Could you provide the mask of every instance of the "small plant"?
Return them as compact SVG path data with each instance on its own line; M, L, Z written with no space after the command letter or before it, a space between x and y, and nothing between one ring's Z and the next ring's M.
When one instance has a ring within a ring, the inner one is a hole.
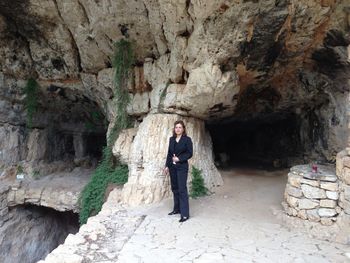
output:
M171 83L169 80L166 84L165 88L162 91L160 95L159 104L159 106L162 110L163 108L164 105L163 105L165 97L166 97L167 90L169 86Z
M194 166L192 166L192 172L191 170L192 180L190 190L190 196L193 198L198 198L196 197L204 196L208 194L208 190L205 186L203 178L201 174L203 172Z
M89 132L91 132L95 131L97 127L101 122L105 120L102 114L98 111L94 111L90 112L89 120L86 121L84 125L86 130ZM105 123L102 124L105 125Z
M24 173L24 170L22 166L21 165L17 165L17 170L16 168L17 171L16 172L17 174L21 174Z
M32 176L35 180L39 179L41 176L40 172L38 171L33 171Z
M27 124L28 128L32 128L32 125L33 117L38 107L38 100L39 86L37 82L32 78L30 78L27 82L25 87L24 88L24 92L26 96L25 102L25 106L27 111Z

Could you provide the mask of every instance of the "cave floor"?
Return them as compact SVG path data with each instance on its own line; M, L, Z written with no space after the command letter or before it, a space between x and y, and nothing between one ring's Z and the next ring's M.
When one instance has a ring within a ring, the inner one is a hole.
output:
M120 190L116 189L111 192L107 201L98 215L90 218L86 224L82 226L77 234L68 236L64 243L49 254L43 262L47 263L66 262L76 263L91 262L104 263L121 262L125 263L140 262L158 263L179 262L284 262L349 262L350 246L316 239L294 228L287 228L282 219L278 215L283 212L281 204L288 170L283 170L271 172L260 170L235 168L221 172L225 185L216 188L212 195L196 199L190 199L190 219L183 223L178 223L179 215L168 216L168 212L172 210L172 199L167 199L159 203L131 208L124 207L118 203Z
M172 210L172 199L166 200L159 204L150 206L142 212L147 215L144 220L121 250L117 262L249 262L350 262L345 253L350 252L350 246L333 243L312 238L296 230L287 229L275 214L282 210L281 204L288 171L284 170L270 172L261 170L245 169L234 169L232 170L221 171L224 181L224 185L217 188L213 195L197 199L190 199L190 219L183 223L178 223L179 215L168 216L167 213Z

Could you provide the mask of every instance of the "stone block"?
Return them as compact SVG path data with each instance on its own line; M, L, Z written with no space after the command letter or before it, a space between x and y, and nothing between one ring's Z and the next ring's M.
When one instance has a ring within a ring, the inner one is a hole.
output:
M298 211L295 209L291 207L288 207L286 211L288 215L293 216L297 216Z
M331 191L338 191L338 183L326 182L321 182L320 184L320 188Z
M314 209L310 210L306 210L307 215L309 220L314 222L318 222L320 221L320 217L317 211L317 209Z
M299 212L298 210L297 216L302 219L306 220L308 217L306 211L307 210L300 210Z
M326 198L326 194L325 190L315 187L304 184L301 185L302 193L303 193L305 197L312 199L321 199Z
M294 197L300 197L302 196L302 192L301 189L294 187L288 184L287 183L286 191L288 194Z
M303 178L300 182L303 184L305 184L316 187L319 187L320 183L318 180L312 180Z
M334 200L338 200L339 198L339 194L338 192L330 191L326 191L326 194L327 198Z
M286 195L286 200L289 205L296 208L297 206L298 208L298 201L299 199L294 197L290 195Z
M320 217L332 217L336 215L337 213L335 209L327 208L320 208L319 210L318 208L318 213Z
M315 200L305 199L307 198L303 198L299 200L298 205L299 209L312 209L317 207L318 205L319 207L319 201Z
M299 188L300 187L300 183L301 177L293 173L289 173L288 176L288 181L291 186Z
M322 175L318 177L321 181L332 182L336 182L338 179L336 175L326 174L328 175Z
M330 218L321 218L320 221L322 225L324 225L329 226L333 224L335 222Z
M320 205L321 207L330 208L335 208L337 206L337 202L334 200L327 199L324 199L320 200Z
M325 173L305 173L303 176L304 178L314 180L318 180L330 182L336 182L337 180L337 176L336 178L335 174Z

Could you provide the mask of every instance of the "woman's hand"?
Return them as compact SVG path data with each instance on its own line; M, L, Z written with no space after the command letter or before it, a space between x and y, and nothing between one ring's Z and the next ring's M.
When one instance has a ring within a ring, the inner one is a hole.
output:
M165 167L163 171L164 174L167 175L169 174L169 168L167 167Z
M172 161L175 162L179 162L178 156L177 158L175 155L175 153L173 157L172 156Z

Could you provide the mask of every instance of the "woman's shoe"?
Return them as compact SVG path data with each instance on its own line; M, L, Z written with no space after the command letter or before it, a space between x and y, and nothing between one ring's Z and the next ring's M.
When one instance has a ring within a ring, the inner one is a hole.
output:
M189 217L181 217L179 221L179 222L183 222L189 219Z
M175 210L171 211L171 212L167 214L170 215L179 214L181 212L177 211L173 211Z

